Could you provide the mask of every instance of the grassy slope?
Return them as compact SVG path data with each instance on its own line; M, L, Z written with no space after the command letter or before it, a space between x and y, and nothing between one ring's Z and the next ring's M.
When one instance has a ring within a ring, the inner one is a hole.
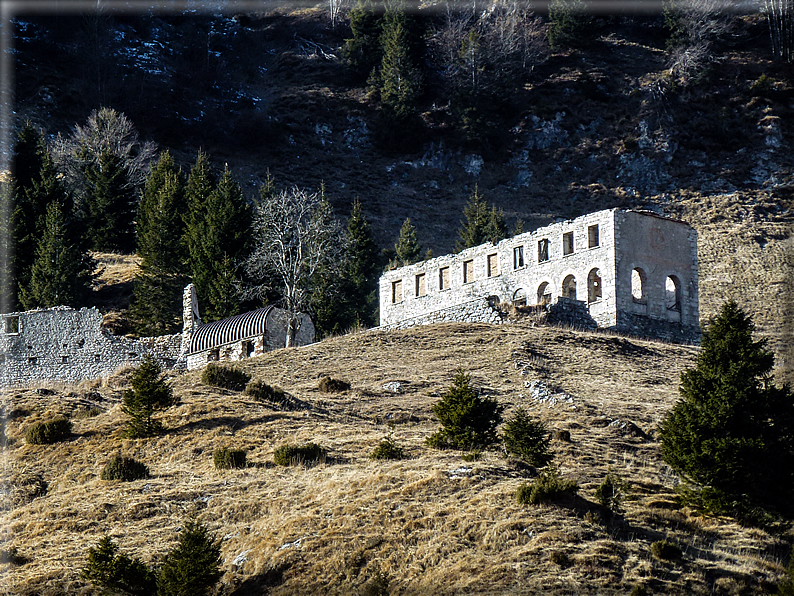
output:
M390 576L393 594L509 593L627 593L639 583L655 593L753 593L780 576L786 550L779 538L723 520L698 517L675 503L672 475L661 461L653 430L676 397L680 370L693 364L696 348L550 328L449 324L398 332L370 332L330 339L306 348L277 351L242 363L253 376L281 386L311 408L281 413L236 393L203 387L196 372L176 375L172 382L182 402L163 416L169 431L159 438L133 441L120 438L123 419L119 406L123 374L102 386L85 385L59 389L55 395L41 395L31 389L5 392L10 445L5 452L6 477L38 471L50 485L46 495L3 511L4 539L30 561L21 566L1 565L5 594L89 593L77 576L87 548L107 532L115 537L124 551L154 562L174 544L184 516L195 513L223 542L225 594L357 593L379 569ZM515 504L514 492L530 471L492 451L475 463L464 463L460 453L429 450L422 443L436 428L431 409L459 366L471 372L475 385L511 409L521 404L553 428L570 430L572 443L553 443L562 474L581 483L580 497L554 506L524 507ZM97 417L75 419L75 436L63 445L26 446L22 437L26 425L56 413L71 415L91 403L103 409ZM594 491L610 466L630 482L632 492L622 519L597 521ZM282 443L316 441L329 448L330 461L311 468L276 468L272 463L273 450ZM149 464L154 477L122 485L99 481L99 474L109 455L119 451ZM407 450L410 460L383 463L369 461L368 454L388 432L387 419L395 423L394 439ZM247 448L249 467L243 470L215 471L211 452L221 446ZM537 379L573 397L572 403L542 404L530 399L524 382ZM662 563L651 558L649 544L664 537L679 543L686 554L682 563ZM325 373L351 381L351 391L331 396L318 392L317 381ZM564 569L549 559L555 551L567 554L573 563ZM390 394L381 385L397 379L406 393ZM237 567L231 562L243 552L248 560ZM629 422L651 436L644 438Z

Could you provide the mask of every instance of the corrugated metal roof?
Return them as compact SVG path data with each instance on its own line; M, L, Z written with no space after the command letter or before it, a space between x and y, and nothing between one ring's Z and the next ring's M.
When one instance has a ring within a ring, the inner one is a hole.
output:
M266 320L269 313L274 308L273 305L211 323L201 325L192 336L189 353L195 353L237 341L263 335L266 331Z

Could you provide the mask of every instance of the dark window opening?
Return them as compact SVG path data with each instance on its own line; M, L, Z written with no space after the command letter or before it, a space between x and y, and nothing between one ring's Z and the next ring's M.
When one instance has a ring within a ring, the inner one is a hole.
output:
M426 288L425 273L416 275L415 281L415 296L417 297L426 296Z
M549 239L543 239L538 242L538 262L544 262L549 260Z
M563 234L563 256L568 255L574 253L574 237L573 232L568 232Z
M449 267L444 267L439 269L439 290L445 290L450 288Z
M5 333L10 334L15 334L19 333L20 325L19 316L10 316L4 318L4 329Z
M474 278L473 269L473 260L468 260L463 263L463 282L464 284L472 282Z
M519 246L514 248L514 269L518 269L524 267L524 246Z
M590 248L599 247L599 228L597 224L588 227L588 247Z

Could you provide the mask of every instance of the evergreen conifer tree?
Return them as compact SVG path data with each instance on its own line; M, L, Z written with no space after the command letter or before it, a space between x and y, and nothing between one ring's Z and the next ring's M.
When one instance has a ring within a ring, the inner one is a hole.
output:
M159 571L157 581L157 596L207 596L221 577L221 543L212 536L204 525L194 520L187 520L179 538L179 544L167 554Z
M186 243L188 247L188 262L198 295L205 298L205 320L212 321L228 317L240 312L239 302L236 298L235 280L240 280L241 274L238 270L249 252L251 237L252 214L240 187L227 168L214 188L201 204L201 187L206 187L205 181L209 179L199 158L191 177L193 184L189 181L191 208L186 229Z
M702 350L697 359L697 366L682 373L680 389L681 398L659 426L664 461L696 487L690 496L697 497L704 506L717 511L740 512L747 506L761 505L792 514L794 499L794 400L789 386L775 387L771 375L774 357L766 348L766 340L753 340L754 323L732 300L723 305L717 317L711 322L702 338Z
M35 259L31 267L30 278L20 289L20 299L24 308L30 309L63 305L74 306L81 306L88 294L93 276L94 263L88 254L82 251L74 235L73 223L60 201L56 199L51 202L47 208L42 227L42 234L35 251Z
M380 98L392 125L406 124L416 113L417 103L421 92L422 72L415 64L411 51L408 18L403 10L388 10L384 16L382 28L381 43L383 56L381 61L378 78Z
M343 275L349 283L349 295L352 307L352 312L348 322L352 325L357 319L361 322L368 325L374 324L374 310L377 299L378 265L378 251L372 235L371 226L364 216L360 202L357 198L353 204L346 231L349 257L346 262Z
M397 244L395 245L395 249L398 261L401 266L411 265L417 262L421 259L422 249L417 239L415 227L411 223L409 218L407 218L401 228Z
M343 53L350 67L366 78L379 63L381 59L380 43L382 10L377 9L371 0L359 0L350 12L350 26L353 37L345 41Z
M483 243L485 235L485 228L487 224L489 214L487 205L480 194L477 185L464 209L465 222L461 222L462 226L458 231L459 239L456 243L456 251L460 251Z
M120 592L137 596L150 596L156 592L156 574L140 560L118 552L118 545L106 534L95 547L90 547L88 551L88 560L86 566L81 572L82 577L92 582L94 586L112 593Z
M30 120L26 120L19 132L15 144L11 170L17 189L23 192L31 187L34 180L39 178L44 160L44 156L47 151L43 136L33 125Z
M159 365L151 356L147 355L133 374L130 381L132 389L124 391L122 410L129 418L126 425L125 436L132 438L144 438L153 436L162 431L162 425L159 421L152 418L156 411L165 409L173 405L174 401L172 390L161 375L162 371Z
M182 239L183 235L184 189L181 171L177 169L170 154L165 151L147 177L139 206L137 220L138 255L141 259L140 268L134 284L134 300L130 310L139 333L147 335L160 335L175 332L179 327L182 313L181 292L186 280Z
M133 221L135 216L135 201L133 188L128 184L127 175L122 159L110 151L104 151L96 162L87 160L84 173L86 190L85 205L85 223L91 248L100 251L113 251L130 252L134 247Z
M504 408L493 399L480 397L471 385L471 377L460 368L455 373L453 384L432 409L443 427L428 438L427 442L430 446L438 448L469 449L489 447L497 440L496 430L501 421Z

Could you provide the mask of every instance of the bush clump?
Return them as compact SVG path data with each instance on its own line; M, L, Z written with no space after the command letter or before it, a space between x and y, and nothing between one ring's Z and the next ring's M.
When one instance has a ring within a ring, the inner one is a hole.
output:
M503 437L506 451L510 454L523 460L532 466L543 467L552 462L553 456L549 449L550 439L545 425L542 421L533 419L523 408L518 408L514 415L505 425L503 431Z
M673 543L666 540L662 540L652 543L651 548L651 554L656 558L660 560L666 560L670 561L679 560L682 556L682 551L678 546Z
M200 375L202 383L213 386L236 391L243 391L251 379L250 375L244 371L235 367L224 366L214 362L209 362Z
M614 514L620 514L622 503L625 498L628 488L627 483L616 473L610 469L607 474L604 480L595 491L595 498L602 506Z
M491 398L482 398L471 386L471 377L461 369L457 369L453 380L453 384L432 409L443 427L425 440L429 446L442 449L447 448L471 450L477 448L485 448L497 441L496 429L501 421L501 414L504 408Z
M67 418L60 417L48 421L35 423L28 427L25 432L25 438L27 443L36 445L51 444L61 441L67 438L71 435L72 427L71 423Z
M216 469L238 469L246 467L246 452L243 450L231 450L225 447L214 450L213 457L214 465Z
M245 386L244 394L253 398L259 401L282 407L288 405L288 398L286 392L280 388L271 386L260 380L252 380Z
M324 393L337 393L349 390L352 386L348 382L330 377L331 376L325 376L320 379L318 389Z
M91 582L94 586L110 593L115 593L119 592L136 596L147 596L156 593L156 573L140 560L118 552L118 545L108 536L104 536L96 547L89 548L87 565L81 570L81 576Z
M274 462L278 465L284 466L308 464L319 462L325 460L328 451L317 443L307 443L303 445L283 445L277 448L274 453Z
M530 484L525 483L519 486L516 496L518 504L530 504L534 505L546 502L553 502L561 499L565 497L575 495L580 490L576 481L561 479L555 466L549 466Z
M100 476L101 480L109 480L132 481L149 477L149 470L146 465L132 458L117 455L108 462L103 469Z
M404 459L405 456L403 448L397 445L391 436L390 436L383 439L370 455L370 459L375 460L397 460Z

